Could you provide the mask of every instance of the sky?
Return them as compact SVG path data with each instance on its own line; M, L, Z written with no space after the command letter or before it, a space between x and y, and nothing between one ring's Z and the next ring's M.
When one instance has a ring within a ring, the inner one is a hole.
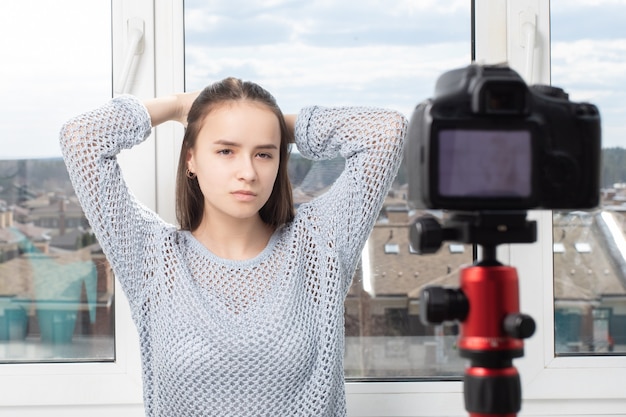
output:
M200 88L211 82L232 75L258 82L272 92L285 112L295 112L304 105L373 105L394 108L410 116L415 105L432 95L436 79L442 72L470 64L470 2L466 0L307 0L267 0L255 2L248 0L185 0L186 89ZM14 0L0 2L0 93L3 100L0 116L1 159L51 157L59 155L57 136L62 123L72 116L97 106L112 96L110 0ZM552 0L552 84L565 88L573 101L590 101L599 106L602 115L603 147L626 145L626 27L622 22L626 12L626 0Z
M465 0L441 2L433 1L387 1L373 0L329 1L275 0L256 8L244 7L244 1L221 1L187 0L185 13L186 41L186 79L188 88L200 88L213 81L232 75L257 82L273 93L285 112L295 112L303 106L313 104L336 105L379 105L395 108L409 115L417 103L431 95L436 77L445 70L469 64L471 59L469 2Z
M60 156L58 134L63 123L71 117L99 105L111 97L111 23L110 0L57 0L53 1L37 0L7 0L0 3L0 95L2 99L0 115L0 159L53 157Z

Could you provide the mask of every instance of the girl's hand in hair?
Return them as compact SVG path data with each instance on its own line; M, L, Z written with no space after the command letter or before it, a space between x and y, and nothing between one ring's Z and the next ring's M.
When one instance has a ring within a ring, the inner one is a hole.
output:
M151 118L151 123L153 127L161 124L167 121L176 121L182 123L186 128L187 124L187 116L192 104L201 91L195 91L193 92L182 93L161 97L148 99L143 102L146 107Z
M178 101L178 112L176 120L183 124L187 128L187 117L190 109L193 103L200 93L201 91L199 90L197 91L177 94L176 96Z

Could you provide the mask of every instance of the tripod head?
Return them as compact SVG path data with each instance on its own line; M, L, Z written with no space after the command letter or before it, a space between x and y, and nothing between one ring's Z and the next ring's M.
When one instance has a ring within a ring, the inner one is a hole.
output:
M502 415L509 417L514 416L521 408L521 385L519 375L512 364L512 359L523 356L523 339L532 336L535 330L534 320L530 316L519 313L519 300L518 277L515 268L503 265L496 258L496 246L503 243L533 243L536 239L536 223L527 221L525 211L504 212L484 211L468 213L452 213L442 227L434 217L421 217L411 226L410 237L412 247L420 253L435 253L445 240L482 245L484 258L463 269L460 274L460 288L427 287L422 290L420 297L420 316L423 324L436 324L455 320L460 322L459 351L461 356L470 360L470 366L465 370L464 383L465 406L471 417Z
M433 216L424 216L416 219L410 230L410 241L414 250L421 254L428 254L437 252L444 241L453 241L462 243L477 244L482 246L484 250L484 261L495 261L495 249L497 245L508 243L531 243L536 241L536 222L526 220L527 211L504 211L484 210L486 211L462 212L451 212L449 217L441 225Z

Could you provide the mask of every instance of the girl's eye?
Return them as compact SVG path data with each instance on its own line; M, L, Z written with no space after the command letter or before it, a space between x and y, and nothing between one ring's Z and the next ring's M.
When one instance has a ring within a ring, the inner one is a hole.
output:
M259 153L258 156L263 159L272 159L273 157L273 155L269 153Z
M217 151L217 153L221 155L230 155L232 152L232 150L228 149L222 149Z

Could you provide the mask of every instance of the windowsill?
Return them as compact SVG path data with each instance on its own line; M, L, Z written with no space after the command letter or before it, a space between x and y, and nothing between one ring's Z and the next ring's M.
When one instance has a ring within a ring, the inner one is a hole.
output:
M24 340L16 341L0 341L0 358L3 358L1 363L51 363L82 362L113 362L115 358L114 336L86 337L75 336L70 343L42 343L40 338L36 337L28 337Z

